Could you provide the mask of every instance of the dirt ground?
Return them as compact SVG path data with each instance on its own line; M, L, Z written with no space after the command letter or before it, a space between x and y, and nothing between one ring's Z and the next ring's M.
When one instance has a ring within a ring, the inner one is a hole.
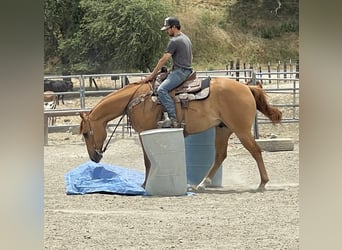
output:
M66 173L89 160L85 145L80 135L71 132L59 133L49 133L48 144L44 149L45 189L44 195L45 207L45 224L44 241L45 249L112 249L271 249L299 249L299 123L274 125L259 125L260 138L266 138L275 135L279 138L291 138L294 142L294 151L263 152L264 161L270 179L265 192L254 192L260 181L258 170L255 161L234 136L229 140L228 157L223 163L222 188L210 188L204 192L189 196L167 197L128 196L124 195L104 194L66 195L64 177ZM127 167L144 171L143 159L138 135L133 131L131 136L125 129L123 138L122 133L115 134L102 160L103 163ZM69 123L78 117L58 118L58 123ZM77 100L67 100L65 106L78 105Z
M130 196L106 194L91 194L72 196L65 194L64 174L88 160L86 148L79 135L69 135L62 133L49 134L49 145L45 147L45 228L44 239L45 249L175 249L299 249L299 143L296 137L294 151L272 152L262 152L270 180L265 193L253 192L259 183L259 175L255 161L236 139L231 139L228 150L228 158L223 162L222 188L211 188L203 193L197 193L193 196L163 197ZM109 164L144 170L139 140L134 132L131 137L125 132L125 138L118 136L114 138L102 161ZM54 139L59 136L60 140Z

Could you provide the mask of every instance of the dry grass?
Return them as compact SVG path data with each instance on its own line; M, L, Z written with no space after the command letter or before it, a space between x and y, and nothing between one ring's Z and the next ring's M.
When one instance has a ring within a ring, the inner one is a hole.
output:
M271 39L263 39L253 33L257 27L261 28L275 25L275 20L259 19L252 20L253 13L253 9L250 10L251 13L241 13L241 16L245 15L250 28L244 31L241 30L236 20L231 19L227 13L227 7L236 3L236 0L228 1L206 0L198 0L194 1L171 1L175 9L175 15L181 20L183 33L188 34L193 43L195 53L193 63L195 68L199 70L214 69L223 69L231 60L235 61L239 58L242 61L248 63L261 63L276 62L279 60L288 60L288 58L297 59L299 47L299 39L297 33L285 32L279 37L275 37Z

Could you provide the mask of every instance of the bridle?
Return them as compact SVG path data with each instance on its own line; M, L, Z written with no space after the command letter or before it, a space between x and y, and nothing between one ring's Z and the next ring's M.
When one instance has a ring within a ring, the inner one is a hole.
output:
M125 110L121 117L119 121L116 125L110 137L107 141L103 149L100 149L96 148L95 142L93 146L93 147L96 154L102 157L103 153L107 150L108 146L108 145L114 134L117 128L120 124L122 120L126 114L126 108ZM88 125L89 129L89 132L83 133L83 136L86 137L90 136L94 137L94 131L92 129L91 124L88 118L87 120Z
M89 128L89 132L86 132L82 133L84 138L86 138L90 136L94 137L94 133L91 127L90 121L87 119L88 120L83 120L83 122L87 122ZM94 144L93 146L94 150L98 156L102 157L103 153L102 149L97 149L95 143ZM95 140L93 141L95 142Z

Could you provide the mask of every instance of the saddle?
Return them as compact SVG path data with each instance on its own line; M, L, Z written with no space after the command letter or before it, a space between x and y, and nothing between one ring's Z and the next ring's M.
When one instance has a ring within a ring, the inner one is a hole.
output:
M187 109L189 101L202 100L206 99L209 95L209 88L211 79L212 78L208 77L202 80L202 79L197 78L195 70L194 71L177 87L169 92L173 98L175 102L180 102L182 110ZM157 104L161 104L158 98L157 90L160 84L165 80L169 73L164 70L158 74L153 84L153 88L152 101ZM182 111L181 128L186 126L184 119L184 112Z
M187 108L188 101L199 100L206 99L209 95L209 90L210 82L211 78L209 77L202 79L197 78L195 71L190 74L186 80L182 82L179 86L172 90L171 91L171 95L173 95L176 102L181 102L183 108ZM154 96L158 97L157 96L157 89L163 80L165 80L169 72L163 72L158 75L154 83ZM155 97L155 101L157 101L156 99Z

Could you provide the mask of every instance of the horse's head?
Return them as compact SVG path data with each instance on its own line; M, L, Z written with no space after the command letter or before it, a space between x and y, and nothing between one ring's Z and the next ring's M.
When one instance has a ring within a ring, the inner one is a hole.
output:
M80 125L80 134L82 134L84 138L89 156L90 159L95 162L98 163L101 159L103 155L103 150L102 150L104 142L106 138L107 134L105 127L102 122L96 121L94 121L89 118L89 114L83 113L81 113L80 116L82 119Z

